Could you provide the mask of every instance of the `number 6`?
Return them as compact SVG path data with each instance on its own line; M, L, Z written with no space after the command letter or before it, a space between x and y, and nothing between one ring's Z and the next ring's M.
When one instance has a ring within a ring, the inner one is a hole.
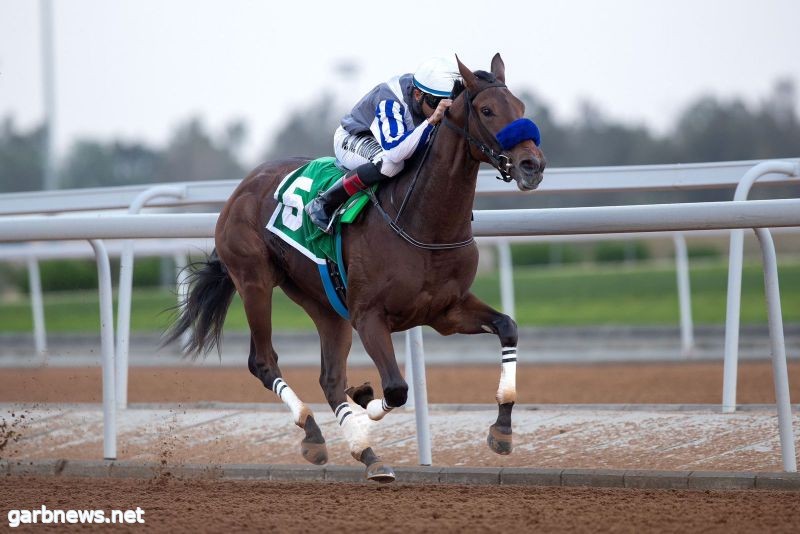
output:
M302 225L302 214L304 206L303 198L295 192L298 189L310 193L313 182L309 177L299 177L282 196L282 202L285 206L281 214L283 224L292 231L298 230Z

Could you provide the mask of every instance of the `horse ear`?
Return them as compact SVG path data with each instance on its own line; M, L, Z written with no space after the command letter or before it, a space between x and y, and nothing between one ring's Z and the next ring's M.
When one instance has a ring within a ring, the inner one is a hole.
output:
M465 85L468 90L475 90L478 84L477 79L473 72L463 64L460 60L456 54L456 59L458 66L460 74L463 80Z
M505 68L504 63L499 53L496 53L492 59L491 64L491 71L500 82L505 83Z

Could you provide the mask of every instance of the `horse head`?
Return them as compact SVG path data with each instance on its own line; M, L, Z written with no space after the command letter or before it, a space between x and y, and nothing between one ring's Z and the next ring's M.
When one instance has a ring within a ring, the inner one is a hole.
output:
M515 180L520 190L526 191L536 189L541 182L546 162L544 155L539 147L540 137L538 127L529 119L524 118L525 107L522 101L512 94L505 84L505 67L500 55L496 54L491 61L491 72L471 71L456 57L463 84L455 90L463 100L462 106L454 106L453 119L464 126L458 127L445 120L446 124L460 132L469 142L471 156L477 160L491 164L500 172L504 181Z

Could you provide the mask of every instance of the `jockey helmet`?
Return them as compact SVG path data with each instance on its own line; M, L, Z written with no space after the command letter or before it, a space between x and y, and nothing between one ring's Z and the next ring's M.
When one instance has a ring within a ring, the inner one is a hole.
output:
M441 98L450 96L452 92L455 80L459 78L458 68L454 58L437 57L433 57L426 60L418 67L413 76L413 82L414 86L423 92Z

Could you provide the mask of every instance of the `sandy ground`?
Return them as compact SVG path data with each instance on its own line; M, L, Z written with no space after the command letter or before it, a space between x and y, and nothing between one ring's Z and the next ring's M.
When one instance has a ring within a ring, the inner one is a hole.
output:
M722 362L696 363L569 364L521 365L518 372L518 403L720 403L722 387ZM129 402L277 402L277 397L267 390L244 368L218 367L134 368L130 370ZM80 368L8 368L0 370L0 402L101 402L101 370L96 367ZM493 403L499 376L499 366L430 366L427 371L428 397L430 403ZM738 402L743 404L758 403L774 403L774 388L770 362L742 362L739 367ZM325 399L318 384L318 368L287 368L283 377L306 403L324 403ZM350 385L369 381L377 387L380 383L376 370L370 367L354 367L348 371ZM791 396L794 402L800 401L800 362L794 361L789 364Z
M141 506L146 529L164 532L209 531L330 532L377 531L389 533L426 532L729 532L796 532L800 521L800 500L796 493L757 491L710 491L550 488L503 486L407 486L401 485L375 486L350 484L198 481L114 479L4 478L0 495L0 530L5 530L9 509L40 509L43 504L50 509L134 509ZM141 530L143 525L113 526L113 530ZM38 531L43 525L31 525L18 531Z
M796 493L756 491L728 492L613 489L443 486L374 486L320 483L241 482L201 480L182 481L164 477L151 480L120 479L18 478L0 479L0 530L6 529L9 509L118 509L145 509L145 527L159 531L210 531L349 532L363 528L388 532L483 532L491 530L595 532L797 532L800 527L800 499ZM719 403L721 394L722 363L564 365L521 365L518 379L519 403ZM179 368L131 368L130 402L272 402L276 399L242 368L183 367ZM0 373L0 402L99 402L101 397L100 368L3 369ZM492 403L499 372L498 366L430 367L428 373L429 400L434 403ZM771 368L768 362L745 362L739 369L739 403L774 403ZM290 368L283 375L306 402L325 402L317 382L317 368ZM376 371L367 367L350 369L350 383L378 382ZM789 364L793 399L800 399L800 361ZM114 529L139 530L142 525L118 526ZM14 530L25 531L42 528L36 525Z

